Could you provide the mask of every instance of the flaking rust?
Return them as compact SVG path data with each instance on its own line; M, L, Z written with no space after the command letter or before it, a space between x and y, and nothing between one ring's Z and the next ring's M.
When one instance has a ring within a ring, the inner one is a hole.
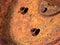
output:
M53 16L59 13L60 13L60 7L55 4L54 5L52 1L49 2L45 0L41 0L41 3L39 3L38 11L39 10L38 12L42 15L47 16Z
M60 7L60 0L44 0L55 5Z
M51 42L50 42L47 44L45 45L53 45L59 42L60 41L60 37L55 40Z

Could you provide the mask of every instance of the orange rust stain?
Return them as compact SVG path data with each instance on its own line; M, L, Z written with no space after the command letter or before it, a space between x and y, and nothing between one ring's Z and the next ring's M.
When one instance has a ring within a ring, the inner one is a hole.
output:
M31 42L32 44L33 45L44 45L52 41L53 40L58 38L59 36L60 38L60 28L56 27L59 25L60 25L60 14L57 14L56 16L50 18L48 17L40 16L42 15L38 13L38 8L39 4L38 6L38 0L33 0L28 2L30 3L25 2L27 1L21 0L22 1L18 0L19 1L15 7L15 9L14 7L15 11L14 9L15 13L11 21L11 25L10 23L11 27L11 31L10 31L13 35L12 35L11 34L12 38L14 38L13 40L16 40L14 41L19 42L19 39L25 40L27 42L23 43L25 42L21 42L25 45L29 45L31 43L27 41L27 40L31 41L31 40L33 41ZM12 0L8 0L10 1L6 0L4 3L4 5L2 1L3 0L0 0L1 4L0 2L1 9L0 16L1 20L0 18L0 27L1 25L2 20L4 23L3 19L2 19L7 11L7 9L9 5ZM41 30L41 35L39 32L39 35L35 37L32 36L30 32L31 28L35 28L34 27L42 29ZM20 13L18 13L19 9L21 6L25 6L29 8L29 11L24 15L23 15ZM55 4L59 5L60 1L58 0L51 0L55 2ZM54 22L49 23L51 22L49 22L51 18L55 19L52 21ZM60 42L57 43L53 45L59 45ZM28 16L31 14L32 14L32 17ZM57 28L56 31L58 32L55 32L55 28ZM46 24L47 27L46 28L44 27ZM13 36L14 35L16 37L13 37ZM2 6L2 4L3 4L3 5ZM13 10L13 9L12 8L12 10ZM13 15L13 14L12 13L12 15ZM1 30L0 32L1 33ZM1 35L2 35L3 34L1 34ZM51 35L50 36L50 34L51 34ZM47 40L47 41L46 42L46 40Z

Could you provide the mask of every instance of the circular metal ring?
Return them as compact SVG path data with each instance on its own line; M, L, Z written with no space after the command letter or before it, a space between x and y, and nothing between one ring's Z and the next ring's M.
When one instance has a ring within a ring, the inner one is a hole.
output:
M43 0L42 0L40 4L38 10L39 10L39 14L40 13L43 15L47 16L51 16L55 15L60 12L60 7L56 6L57 5L49 4L47 1Z

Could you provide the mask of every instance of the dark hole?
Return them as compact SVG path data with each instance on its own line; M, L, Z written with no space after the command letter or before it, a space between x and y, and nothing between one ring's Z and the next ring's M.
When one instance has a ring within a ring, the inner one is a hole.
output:
M30 30L32 31L30 32L33 32L37 29L34 28Z
M44 14L47 10L47 8L44 8L42 11Z
M35 35L39 35L38 34L40 31L40 29L38 29L35 31Z
M40 30L41 29L34 28L30 30L32 31L31 32L33 36L37 36L39 34Z
M19 12L21 12L21 14L26 14L28 10L28 8L26 7L21 7Z

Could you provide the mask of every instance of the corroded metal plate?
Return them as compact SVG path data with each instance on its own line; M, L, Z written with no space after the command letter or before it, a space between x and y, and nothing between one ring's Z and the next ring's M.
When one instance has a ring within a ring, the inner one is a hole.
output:
M39 6L39 11L42 15L51 16L58 14L60 11L60 7L54 4L47 2L49 1L42 0Z

